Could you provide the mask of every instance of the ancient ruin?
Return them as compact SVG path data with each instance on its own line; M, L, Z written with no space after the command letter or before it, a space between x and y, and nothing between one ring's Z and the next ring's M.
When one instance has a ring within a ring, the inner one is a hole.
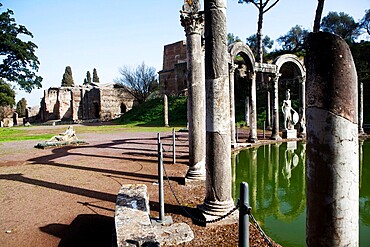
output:
M32 108L27 110L27 122L45 122L50 120L73 121L96 120L103 121L107 121L118 118L123 114L132 108L135 103L134 97L127 93L122 86L114 83L110 84L92 83L88 85L69 87L52 87L44 91L44 96L41 101L38 111Z

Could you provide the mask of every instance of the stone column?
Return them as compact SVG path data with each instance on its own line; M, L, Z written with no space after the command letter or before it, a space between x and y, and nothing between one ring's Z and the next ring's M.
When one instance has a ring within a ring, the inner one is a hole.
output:
M359 133L360 135L364 135L365 133L363 127L363 83L361 83L363 82L359 83L359 113L358 121L359 127Z
M257 100L256 95L256 73L253 72L250 76L251 76L251 88L250 107L251 105L250 113L249 118L250 116L250 123L249 142L253 142L253 143L257 142L258 138L257 137L257 106L256 104Z
M236 145L236 138L235 127L236 129L235 122L235 101L234 82L234 77L235 69L238 67L235 65L230 65L229 72L229 87L230 93L229 91L230 97L230 126L231 132L230 130L231 136L231 143L232 145Z
M270 97L270 93L271 92L267 91L266 108L266 127L267 129L271 129L271 106Z
M169 127L168 116L168 98L166 94L164 94L164 125L165 127Z
M206 195L204 203L199 207L206 217L223 215L232 209L234 205L231 195L231 149L230 126L230 104L228 74L227 30L226 25L226 0L205 0L205 67L206 89L206 107L207 111L206 120L207 165L206 190Z
M305 88L306 80L305 76L303 76L300 78L301 92L301 101L302 107L301 107L299 112L300 114L300 124L299 137L304 138L306 137L306 107L305 92Z
M273 105L273 122L272 133L270 139L277 140L281 140L281 138L279 135L279 111L278 92L278 84L279 78L281 74L279 74L277 73L273 78L274 86Z
M245 117L246 126L250 126L249 116L250 114L250 105L249 96L246 96L244 101Z
M186 35L187 62L188 102L189 140L189 168L185 178L195 180L205 180L205 162L206 158L205 127L205 80L202 73L203 67L203 57L201 39L201 35L203 31L203 25L204 21L203 14L198 11L200 6L195 3L192 3L198 6L190 6L186 0L183 9L181 12L181 23L184 28Z
M358 135L358 91L357 76L354 62L349 48L346 42L338 36L325 32L309 33L307 41L307 54L306 58L307 72L307 90L306 94L307 102L306 118L307 122L307 156L306 163L307 197L306 242L307 246L359 246L359 158Z

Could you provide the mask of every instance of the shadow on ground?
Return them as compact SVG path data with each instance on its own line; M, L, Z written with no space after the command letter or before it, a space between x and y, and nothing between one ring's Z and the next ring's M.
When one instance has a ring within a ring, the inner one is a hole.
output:
M68 247L77 246L81 247L94 246L104 247L106 246L111 247L113 242L115 240L113 236L114 230L114 218L100 215L92 214L83 214L77 216L70 225L60 224L50 224L39 228L41 231L46 233L57 237L61 239L58 247Z

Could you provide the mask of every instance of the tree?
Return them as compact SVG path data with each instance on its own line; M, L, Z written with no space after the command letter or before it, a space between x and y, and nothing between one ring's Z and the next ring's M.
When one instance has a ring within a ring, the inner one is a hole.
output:
M262 33L263 19L263 15L267 12L279 2L279 0L274 0L273 4L272 2L271 4L270 0L239 0L238 3L244 3L244 2L248 4L250 3L254 5L258 10L259 14L258 15L258 20L256 37L257 39L257 51L256 62L258 62L262 63L263 61L263 37Z
M336 34L340 36L345 40L350 43L354 43L353 42L361 33L360 23L355 22L353 18L347 14L343 12L338 13L336 12L329 12L328 15L323 18L321 23L321 27L323 31L330 32Z
M16 111L20 117L24 117L26 116L26 112L27 102L25 98L22 98L22 99L18 101L16 107Z
M229 45L236 42L240 42L242 40L237 36L235 36L235 38L233 33L228 33L227 38L228 45Z
M38 47L33 42L29 41L26 42L21 40L18 36L26 36L33 38L32 34L24 25L17 25L12 15L14 15L13 11L8 9L8 10L0 14L0 55L3 59L0 65L0 77L10 82L13 82L19 85L19 87L27 92L31 92L35 88L41 88L42 77L35 75L39 68L39 62L37 56L35 55L35 51ZM2 7L1 2L0 7Z
M74 85L74 81L72 75L72 70L70 66L66 66L61 85L63 87L73 87Z
M370 35L370 9L369 9L365 11L365 14L361 21L361 27L365 29L368 35Z
M86 78L84 79L84 83L82 84L86 85L91 84L91 76L90 71L87 71Z
M97 74L97 71L94 67L93 72L93 82L99 82L99 78Z
M4 80L0 78L0 105L1 107L8 106L13 107L15 104L15 93L14 91L8 83L4 82Z
M246 43L251 49L255 56L258 56L258 40L256 34L254 34L252 35L246 39ZM263 54L267 53L267 49L271 49L272 47L274 42L270 37L266 35L262 40L262 50Z
M305 29L298 25L297 25L293 27L292 27L288 33L282 36L281 36L277 39L278 43L282 45L282 50L287 51L294 53L304 50L304 43L309 31Z
M319 32L320 28L321 18L323 10L325 0L318 0L318 4L315 15L314 23L313 32Z
M157 79L157 74L155 68L146 66L144 62L134 69L128 66L121 67L119 71L122 77L117 79L116 78L116 82L122 85L125 90L130 94L140 103L144 102L153 91L157 89L158 85Z

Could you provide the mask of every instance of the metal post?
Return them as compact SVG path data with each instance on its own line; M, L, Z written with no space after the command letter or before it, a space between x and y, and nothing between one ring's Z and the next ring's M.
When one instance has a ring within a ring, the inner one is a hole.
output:
M239 247L248 247L249 245L249 215L250 211L249 200L249 194L248 183L244 182L243 181L240 185L240 200L239 221Z
M160 135L158 132L158 171L159 199L159 220L161 223L164 219L164 197L163 178L163 157L162 144L160 139Z
M176 145L175 138L176 132L175 134L175 130L173 127L172 134L172 139L173 155L173 164L177 163L176 162Z
M266 121L264 121L263 124L263 139L265 139L265 131Z

